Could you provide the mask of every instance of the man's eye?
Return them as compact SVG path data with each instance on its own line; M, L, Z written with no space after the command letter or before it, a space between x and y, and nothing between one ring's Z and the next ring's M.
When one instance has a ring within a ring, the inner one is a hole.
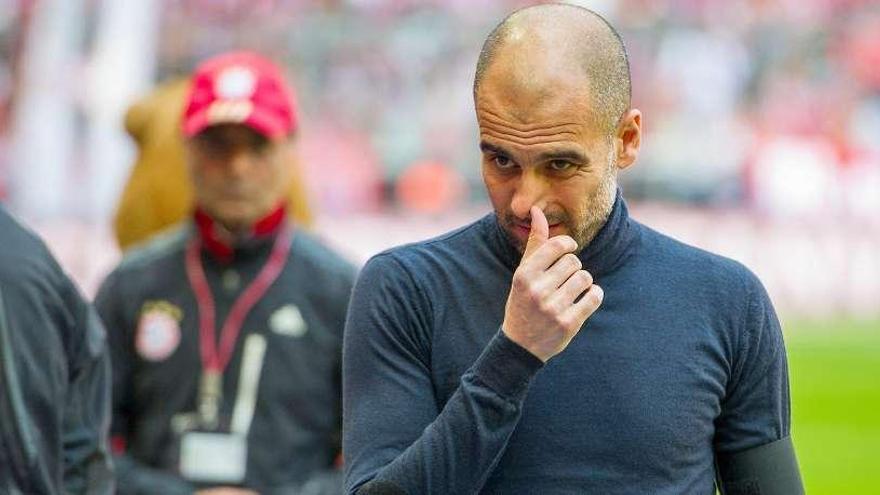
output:
M211 142L206 143L202 143L200 147L200 152L207 158L212 160L225 157L229 154L229 147L224 145L221 143Z
M496 155L493 159L494 164L499 168L503 169L507 169L513 167L513 161L508 158L508 157L500 155Z
M268 143L263 143L255 145L251 148L253 153L261 158L264 158L270 155L272 148Z
M573 163L563 160L552 160L548 165L551 170L556 171L566 171L573 167Z

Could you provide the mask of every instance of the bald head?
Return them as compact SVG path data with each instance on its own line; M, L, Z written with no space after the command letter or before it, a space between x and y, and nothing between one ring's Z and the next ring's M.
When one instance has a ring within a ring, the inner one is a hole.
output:
M561 4L545 4L521 9L508 16L491 32L484 44L478 60L474 85L475 99L486 78L503 78L505 84L517 85L522 90L530 92L540 98L542 94L551 96L561 84L579 86L585 90L580 92L588 98L592 114L588 116L603 132L613 132L621 116L630 108L631 92L630 72L625 48L617 31L603 18L592 11L578 6Z

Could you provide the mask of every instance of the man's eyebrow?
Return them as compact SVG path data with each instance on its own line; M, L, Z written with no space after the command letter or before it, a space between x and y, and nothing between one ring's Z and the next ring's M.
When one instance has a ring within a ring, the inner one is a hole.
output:
M589 158L580 152L572 149L564 149L560 150L553 150L540 153L537 156L538 161L542 162L559 160L564 161L574 162L586 165L589 165Z
M501 155L510 156L511 154L510 152L502 147L488 142L484 140L482 140L479 145L482 152L487 153L492 153Z
M559 160L577 163L585 165L589 165L590 159L582 153L574 149L560 149L558 150L551 150L542 152L537 155L537 160L540 162ZM512 156L511 152L501 146L482 140L479 145L482 152L506 156Z

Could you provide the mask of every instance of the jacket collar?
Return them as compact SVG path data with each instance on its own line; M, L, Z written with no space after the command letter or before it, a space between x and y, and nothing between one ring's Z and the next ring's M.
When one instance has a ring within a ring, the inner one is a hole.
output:
M254 224L249 233L230 242L229 235L224 235L224 228L201 208L196 208L194 215L194 223L204 251L222 263L227 264L232 262L237 256L251 252L260 251L265 247L270 246L284 225L287 215L283 203Z

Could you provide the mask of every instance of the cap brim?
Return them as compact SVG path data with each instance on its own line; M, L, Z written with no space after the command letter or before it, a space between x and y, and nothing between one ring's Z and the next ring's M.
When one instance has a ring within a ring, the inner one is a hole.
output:
M226 119L222 118L208 118L208 109L189 116L183 124L183 133L185 137L190 138L200 133L209 127L217 125L228 124L240 124L245 125L264 136L271 139L285 136L289 131L283 120L274 116L269 112L261 111L258 109L253 109L245 119L235 118Z

